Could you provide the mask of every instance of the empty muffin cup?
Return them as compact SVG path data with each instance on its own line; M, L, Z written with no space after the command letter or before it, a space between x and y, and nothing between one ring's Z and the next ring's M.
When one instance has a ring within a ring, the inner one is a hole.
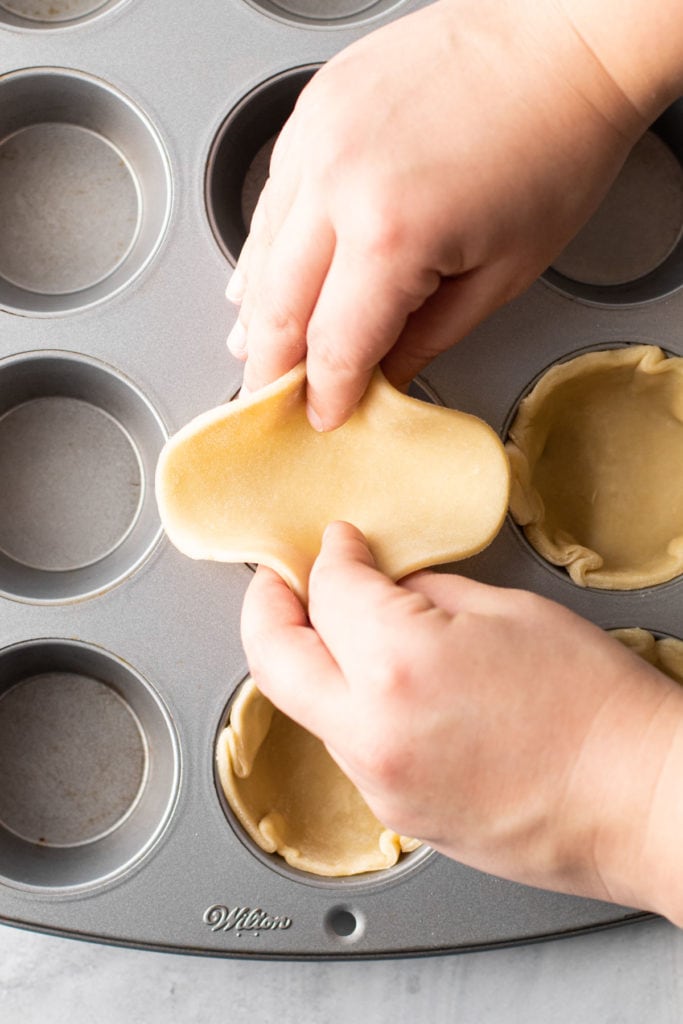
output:
M598 304L635 304L661 298L683 285L683 104L679 101L670 108L636 144L601 205L544 276L549 283L574 297Z
M317 69L316 65L291 69L263 82L242 99L224 121L214 139L208 157L205 181L205 198L208 218L219 246L232 263L236 263L248 232L251 218L259 195L267 179L270 156L278 134L292 112L299 94Z
M335 763L320 740L278 711L249 678L243 683L231 707L228 720L220 729L216 744L216 783L229 818L246 843L259 855L271 855L271 867L284 862L299 875L343 879L363 874L391 871L405 855L420 848L420 841L396 834L378 821L356 788Z
M167 433L152 406L135 386L109 367L75 354L60 352L25 353L0 361L0 488L0 594L26 601L59 602L96 593L119 582L144 560L162 534L153 493L154 467Z
M511 514L535 550L547 561L566 568L572 580L579 585L614 590L631 590L668 581L683 573L683 479L678 470L683 442L683 357L667 357L660 348L650 345L631 345L621 348L589 352L549 368L520 403L510 429L506 446L512 470Z
M250 4L266 13L291 22L322 26L345 25L359 22L372 17L377 17L401 5L404 0L247 0Z
M80 23L89 19L123 3L128 0L1 0L0 5L0 25L37 29L51 28Z
M128 665L98 647L61 639L40 639L0 649L0 795L0 877L11 885L50 890L97 885L133 866L158 839L171 811L178 783L178 751L172 724L155 690Z
M161 242L169 218L171 198L170 172L163 145L151 123L127 98L104 82L75 71L52 68L21 70L0 78L0 309L38 315L58 314L88 307L120 291L146 267Z

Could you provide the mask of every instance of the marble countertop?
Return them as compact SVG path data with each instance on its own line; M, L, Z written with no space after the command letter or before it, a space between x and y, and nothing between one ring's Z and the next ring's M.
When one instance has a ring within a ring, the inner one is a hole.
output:
M297 963L242 961L185 956L103 946L0 926L0 1023L7 1024L141 1024L201 1024L215 1017L233 1024L256 1020L318 1024L356 1019L360 1012L369 1024L456 1021L460 1024L514 1024L524 1022L600 1024L678 1024L683 1017L683 933L662 920L646 920L607 931L521 947L443 957L389 961Z

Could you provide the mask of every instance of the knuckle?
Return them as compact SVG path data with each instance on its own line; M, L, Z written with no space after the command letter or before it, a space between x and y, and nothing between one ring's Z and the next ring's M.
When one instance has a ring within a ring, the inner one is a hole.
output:
M401 652L394 649L385 650L380 653L378 658L373 659L374 664L369 671L369 679L368 684L375 700L386 706L394 705L398 700L402 701L412 692L412 672L411 667Z
M285 342L289 339L300 336L302 331L301 323L293 311L272 297L265 309L265 317L268 327L278 333L280 342Z
M378 788L385 793L401 787L406 774L405 757L400 745L401 739L399 735L391 736L382 731L364 740L361 746L355 752L354 758L357 768L365 779L371 780L372 786Z
M337 331L330 330L325 323L321 323L314 316L308 325L307 338L308 348L314 361L321 365L328 373L332 373L335 377L345 379L356 377L360 371L359 359L355 349L347 345ZM310 376L315 380L315 364L311 368Z
M410 212L406 210L396 185L386 171L375 167L371 176L362 167L355 173L350 173L344 180L346 186L335 191L334 184L339 182L338 166L341 160L347 167L354 161L354 155L336 152L331 162L330 172L332 187L330 203L334 220L339 225L340 237L354 258L372 261L380 265L389 262L398 269L397 258L413 251L414 234L410 224Z
M249 341L255 352L261 348L270 353L275 340L279 352L297 360L304 341L305 331L296 312L272 294L267 303L262 304L255 315L251 317L249 328Z
M393 202L389 202L383 191L379 196L376 192L369 195L362 218L363 228L363 248L366 257L379 263L395 258L397 254L405 250L408 245L408 228L401 212Z

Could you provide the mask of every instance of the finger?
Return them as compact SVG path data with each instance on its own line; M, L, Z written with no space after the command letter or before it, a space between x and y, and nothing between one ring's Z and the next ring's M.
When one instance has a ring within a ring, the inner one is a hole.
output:
M250 389L255 390L275 380L295 366L306 356L308 323L334 252L334 234L330 225L320 215L318 206L303 194L295 203L271 244L253 287L258 286L258 301L254 300L247 326L247 360L245 368L245 381Z
M292 207L299 189L300 175L298 155L290 150L288 159L279 159L276 174L274 170L273 154L271 154L269 175L260 193L249 224L249 233L245 245L247 264L243 266L242 253L237 265L244 278L240 304L243 323L248 326L253 308L259 304L262 295L260 283L263 270L269 256L272 243L280 230Z
M237 264L233 270L227 284L225 294L228 301L235 305L239 306L243 299L246 286L246 279L245 275L247 262L246 256L240 267L240 262L242 258L243 251Z
M286 187L290 177L283 171L275 183L269 175L259 195L248 226L248 232L236 265L226 289L226 297L233 303L242 307L241 312L242 321L246 326L250 302L249 281L258 275L258 269L269 247L273 232L284 217L293 193L293 186Z
M239 307L237 317L228 335L226 344L231 354L237 359L245 360L247 355L247 339L246 335L247 309L246 297L250 278L251 254L254 248L258 244L256 232L247 236L241 251L239 258L228 284L226 291L226 297L235 305Z
M393 345L403 329L409 314L419 307L439 284L439 274L427 270L409 281L410 273L397 266L398 261L378 256L373 259L347 243L338 240L332 261L309 324L307 366L309 419L319 429L333 429L346 421L366 390L373 369Z
M226 298L234 305L239 307L237 317L228 334L226 344L231 354L236 358L242 360L246 359L246 330L242 308L247 287L250 258L250 251L253 244L252 236L248 235L242 247L238 261L228 282L226 290Z
M268 176L260 193L251 217L248 233L235 269L225 294L240 306L240 324L246 329L251 315L251 311L258 296L258 283L275 234L286 215L296 191L295 176L285 168L276 177Z
M269 252L274 232L273 222L276 217L272 202L269 202L273 187L272 179L268 177L259 196L251 218L248 234L238 261L237 267L244 278L244 285L240 303L240 317L245 327L247 326L258 290L258 281Z
M324 740L337 736L335 725L343 716L344 699L347 694L346 684L334 660L309 624L303 607L291 590L275 572L265 567L259 567L247 591L242 610L242 638L251 673L258 687L278 708Z
M321 550L311 572L309 583L309 619L325 646L349 682L366 680L377 666L382 666L397 644L402 646L406 635L406 619L432 607L431 602L421 595L399 587L377 569L371 551L363 534L350 524L337 522L329 525L324 533Z
M298 112L296 106L277 135L272 150L269 163L269 171L271 175L279 177L281 173L289 173L289 166L295 164L299 165L302 149L300 137Z
M405 577L399 584L403 589L422 596L434 606L446 611L453 618L460 612L466 611L481 614L495 614L511 591L488 585L466 577L450 573L440 573L427 570L422 570Z
M245 294L248 273L249 259L249 252L251 244L251 236L249 232L243 244L236 264L226 288L226 298L236 305L241 305Z
M548 600L535 593L507 587L495 586L452 573L423 570L406 577L400 581L400 586L425 600L448 616L453 624L457 624L458 615L464 612L485 618L505 620L510 618L511 614L521 622L533 619L541 613L541 606L548 607ZM575 616L567 608L560 612L565 616ZM561 605L554 605L556 610L561 609Z
M454 345L463 338L490 314L513 296L513 287L521 291L530 281L519 278L511 288L501 267L491 266L472 270L453 278L444 278L435 293L428 298L420 308L409 317L395 345L382 361L382 369L389 381L397 387L407 384L434 358Z

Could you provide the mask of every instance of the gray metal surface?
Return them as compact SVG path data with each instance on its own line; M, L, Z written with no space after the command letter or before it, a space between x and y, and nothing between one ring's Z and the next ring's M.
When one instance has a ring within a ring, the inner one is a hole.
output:
M512 885L425 852L383 875L334 881L299 875L253 850L229 822L216 792L212 747L231 695L247 672L239 637L239 613L250 569L188 561L160 537L152 489L154 463L165 437L199 412L229 398L239 387L241 367L227 356L223 341L234 316L222 298L230 261L238 250L267 146L309 72L370 27L420 5L355 2L323 3L208 0L199 5L153 0L75 5L76 19L32 20L46 5L0 3L0 207L13 224L11 239L0 231L0 431L3 490L0 500L0 738L9 785L0 807L0 919L23 926L137 946L250 957L364 957L482 948L618 923L635 916L630 910ZM644 279L605 290L551 275L429 368L425 384L446 404L480 414L503 433L519 397L543 369L565 355L604 344L651 341L683 354L681 245ZM680 635L681 581L633 594L580 591L560 572L542 563L510 522L489 550L457 568L487 581L535 588L607 627L635 625ZM662 122L662 134L680 159L680 111L674 110ZM47 686L61 709L53 730L39 698ZM51 779L38 771L47 753Z

